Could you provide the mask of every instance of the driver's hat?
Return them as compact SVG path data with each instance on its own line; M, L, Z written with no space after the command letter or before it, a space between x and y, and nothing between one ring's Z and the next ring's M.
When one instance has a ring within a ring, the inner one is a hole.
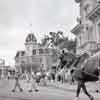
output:
M63 48L62 51L63 52L64 51L65 52L69 52L67 48Z

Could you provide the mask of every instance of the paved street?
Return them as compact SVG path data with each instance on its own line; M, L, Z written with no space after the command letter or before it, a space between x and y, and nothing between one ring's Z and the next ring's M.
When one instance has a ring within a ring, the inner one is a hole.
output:
M0 100L43 100L41 99L46 100L73 100L75 96L75 91L69 91L57 88L51 87L39 87L39 92L34 92L34 91L31 93L29 93L27 88L29 87L24 88L24 92L21 92L23 93L16 91L18 92L12 93L11 90L13 86L13 81L9 81L9 82L5 80L6 81L1 82L3 81L0 82L1 87L0 88ZM100 94L93 93L91 92L94 96L96 99L96 100L100 100ZM80 100L90 100L83 94L80 95ZM23 85L23 86L24 87L26 84Z
M5 95L1 94L3 95L0 94L0 100L73 100L75 95L75 93L73 92L65 91L52 88L47 88L44 87L40 88L40 91L36 93L36 92L29 93L27 92L19 93L21 92L11 93L10 91L9 95ZM80 95L80 100L90 100L83 94ZM94 94L94 97L97 99L95 100L100 100L100 95L98 94Z
M10 91L9 95L7 94L6 96L2 96L2 98L0 100L2 99L7 100L34 100L32 99L37 100L42 100L40 99L47 100L57 100L55 99L60 100L66 100L68 94L69 95L70 95L70 98L72 98L71 95L73 94L74 97L74 93L71 94L72 93L68 93L67 95L67 92L56 89L43 87L40 87L40 91L36 93L36 92L33 91L32 93L29 93L26 91L22 93L17 92L15 93L11 93Z

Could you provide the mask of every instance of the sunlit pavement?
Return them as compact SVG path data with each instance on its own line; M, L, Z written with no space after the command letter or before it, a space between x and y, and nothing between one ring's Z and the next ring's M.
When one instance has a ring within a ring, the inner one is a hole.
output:
M0 100L73 100L75 96L75 92L73 92L65 91L53 88L41 87L39 88L39 92L32 91L34 92L30 93L27 91L25 91L21 93L22 92L17 92L13 93L10 91L8 91L0 93ZM80 95L80 100L90 100L83 94ZM95 93L95 94L92 93L96 99L96 100L100 100L100 95Z
M18 92L18 91L14 93L11 92L11 91L13 87L14 81L8 81L10 82L6 81L2 81L4 82L0 82L0 100L73 100L75 96L75 91L67 91L65 88L65 90L57 88L52 87L48 86L50 87L39 87L39 92L36 92L34 91L31 93L28 92L29 86L25 83L27 82L23 81L24 83L23 87L25 87L24 90L24 92ZM95 93L91 92L92 95L95 95L93 96L97 99L95 100L100 100L100 94ZM83 93L82 95L81 93L80 98L79 100L89 100Z
M70 92L56 89L52 88L49 88L43 87L38 89L40 89L40 91L38 92L34 92L34 91L31 93L30 93L26 91L22 92L23 93L17 92L13 93L9 91L9 93L6 92L6 94L0 93L0 100L74 100L75 94L74 92ZM79 100L89 100L83 93L82 95L81 93L80 98ZM93 94L94 96L96 100L100 100L100 95L98 94L94 94L92 92L92 96Z

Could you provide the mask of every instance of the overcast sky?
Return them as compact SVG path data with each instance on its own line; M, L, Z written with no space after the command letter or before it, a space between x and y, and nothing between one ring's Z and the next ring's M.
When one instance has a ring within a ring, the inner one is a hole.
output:
M51 31L55 31L59 30L66 31L66 35L70 35L70 30L75 26L76 22L76 17L77 17L79 12L78 9L78 4L76 4L74 0L0 0L0 58L4 58L6 60L6 64L10 64L13 65L14 63L14 57L16 53L17 50L22 50L24 49L24 45L25 39L29 32L32 30L35 34L39 39L43 37L44 33ZM30 24L32 24L32 27L30 27Z

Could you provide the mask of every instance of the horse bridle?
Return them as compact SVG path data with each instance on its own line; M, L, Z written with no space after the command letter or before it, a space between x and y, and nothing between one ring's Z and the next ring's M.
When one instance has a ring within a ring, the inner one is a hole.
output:
M76 67L80 61L81 57L82 59L82 54L71 66L72 66L72 70L76 70L77 71L81 69ZM98 78L98 76L90 73L83 70L80 71L82 72L89 75L94 77L97 78ZM99 71L99 75L100 73L100 59L99 61L99 65L97 70ZM84 58L83 64L85 64L85 63L88 59L87 57L85 60ZM84 55L83 54L83 56L84 56ZM84 65L83 66L84 68Z

